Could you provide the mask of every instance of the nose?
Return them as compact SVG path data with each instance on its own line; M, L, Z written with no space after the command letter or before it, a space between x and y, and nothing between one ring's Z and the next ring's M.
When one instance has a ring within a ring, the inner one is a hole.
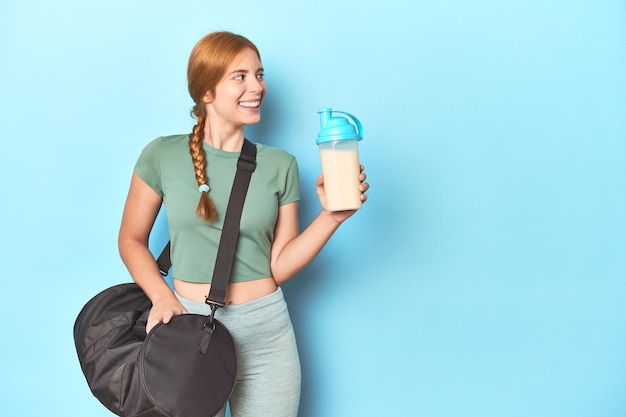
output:
M251 81L250 80L249 88L250 92L260 93L264 91L265 87L264 85L264 81L261 79L260 81L258 78L254 77L250 77Z

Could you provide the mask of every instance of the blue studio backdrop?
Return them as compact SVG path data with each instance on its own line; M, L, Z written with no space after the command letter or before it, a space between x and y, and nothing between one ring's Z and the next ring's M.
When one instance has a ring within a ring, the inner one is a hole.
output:
M2 294L0 360L0 416L110 416L89 392L73 349L72 327L79 310L90 297L106 287L131 280L117 253L117 232L133 166L142 147L156 136L190 131L193 124L186 84L186 63L193 44L210 30L231 30L251 38L261 50L269 91L260 123L246 131L250 139L286 149L298 158L302 181L301 224L306 226L320 209L313 184L321 169L315 140L319 127L317 108L328 107L353 113L365 126L360 155L372 186L366 206L340 228L317 259L284 287L301 351L303 370L302 417L390 416L449 417L622 417L626 415L626 4L623 0L473 0L301 1L154 1L2 0L0 4L0 180ZM150 244L158 251L168 237L162 217Z

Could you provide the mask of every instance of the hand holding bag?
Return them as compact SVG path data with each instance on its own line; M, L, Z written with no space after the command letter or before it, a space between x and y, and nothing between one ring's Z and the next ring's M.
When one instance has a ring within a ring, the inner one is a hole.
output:
M225 295L233 263L242 211L251 175L256 166L256 146L246 139L238 161L236 174L228 205L210 292L206 300L212 310L212 315L185 314L176 316L166 325L159 323L146 336L146 325L151 303L143 291L134 283L121 284L104 290L89 301L80 312L74 326L74 341L83 373L94 396L112 412L123 417L201 417L214 416L225 405L233 390L236 373L235 347L231 335L223 324L214 318L216 310L225 305ZM169 242L158 260L160 270L165 276L170 266Z

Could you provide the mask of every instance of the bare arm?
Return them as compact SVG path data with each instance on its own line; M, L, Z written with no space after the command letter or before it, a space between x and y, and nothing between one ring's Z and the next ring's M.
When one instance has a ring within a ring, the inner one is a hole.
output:
M134 172L125 206L118 238L118 245L121 257L133 279L144 291L153 304L147 323L147 332L159 322L168 323L172 316L185 312L173 293L161 275L153 256L148 247L148 238L162 202L161 197Z
M336 212L330 212L325 209L326 203L323 178L321 174L316 181L316 191L322 207L321 211L318 215L304 231L299 234L297 215L298 203L296 202L280 206L278 216L271 253L271 268L273 277L279 285L290 279L315 258L342 222L354 214L356 210ZM363 171L360 175L361 184L362 200L366 201L367 197L365 193L370 186L365 182L366 176Z

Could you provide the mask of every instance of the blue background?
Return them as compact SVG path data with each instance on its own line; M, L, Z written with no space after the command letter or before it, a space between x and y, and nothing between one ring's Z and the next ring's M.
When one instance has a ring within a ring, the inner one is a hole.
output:
M549 417L626 416L626 3L622 0L403 1L152 1L2 0L0 7L0 138L2 316L0 416L110 416L89 392L74 353L72 323L83 304L99 290L130 279L117 253L117 232L134 162L143 146L156 136L190 131L192 122L185 78L188 55L196 41L211 30L226 29L247 35L261 48L269 89L261 124L248 129L250 139L286 149L299 159L302 182L301 224L306 226L319 209L313 183L320 170L315 139L319 126L316 110L324 105L356 115L365 127L361 153L372 187L367 204L337 232L320 256L285 287L300 347L304 373L301 416ZM150 243L158 251L167 238L162 219Z

